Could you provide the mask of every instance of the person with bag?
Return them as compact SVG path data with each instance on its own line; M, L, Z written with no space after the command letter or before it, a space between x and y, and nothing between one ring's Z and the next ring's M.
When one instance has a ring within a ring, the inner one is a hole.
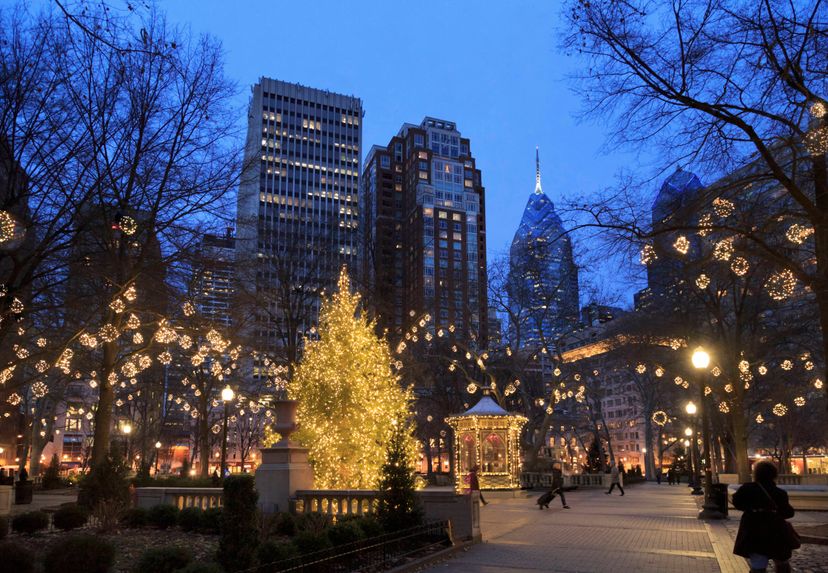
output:
M768 461L761 461L754 465L754 481L742 485L732 497L734 508L743 512L733 550L734 554L744 557L748 560L751 573L765 572L770 560L774 560L775 570L779 573L787 573L792 570L789 562L793 549L798 549L801 544L799 537L791 524L786 520L794 516L795 511L789 502L787 493L774 484L778 474L776 466Z
M477 473L480 468L476 465L470 469L469 473L466 477L466 481L469 486L469 493L476 491L478 492L480 501L485 507L488 503L484 498L480 489L479 479Z
M564 509L570 509L565 497L562 471L560 467L556 465L552 469L552 482L550 490L538 498L537 502L536 502L541 510L545 508L548 509L550 503L556 496L560 496L562 507Z

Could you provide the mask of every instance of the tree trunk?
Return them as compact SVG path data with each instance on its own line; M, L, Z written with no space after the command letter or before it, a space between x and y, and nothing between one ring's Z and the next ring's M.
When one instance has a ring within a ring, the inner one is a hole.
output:
M103 367L99 381L99 398L98 405L95 415L95 424L93 438L93 446L90 464L93 469L105 459L109 451L111 436L112 417L115 391L113 386L108 381L109 374L114 371L117 354L117 347L115 341L104 343Z
M741 408L737 408L732 418L733 434L733 445L735 452L736 470L738 474L740 483L745 483L750 481L750 465L748 457L747 433L745 415Z
M655 453L653 447L653 430L652 425L653 423L650 416L646 416L644 419L644 428L646 448L646 452L644 453L645 469L645 475L648 480L654 480L656 476L655 457Z
M209 435L209 422L207 413L208 399L208 392L203 392L199 398L199 408L198 429L198 446L200 465L200 477L204 479L209 477L210 452Z

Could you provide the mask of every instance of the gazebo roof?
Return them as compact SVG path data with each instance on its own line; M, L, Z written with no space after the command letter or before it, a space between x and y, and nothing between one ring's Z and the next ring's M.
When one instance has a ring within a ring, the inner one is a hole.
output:
M454 415L450 417L487 416L510 416L514 415L505 410L492 399L490 395L486 394L481 397L481 398L475 405L464 413Z

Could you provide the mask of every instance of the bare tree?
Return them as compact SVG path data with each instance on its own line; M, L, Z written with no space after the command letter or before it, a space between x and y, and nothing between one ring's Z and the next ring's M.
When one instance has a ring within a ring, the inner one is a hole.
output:
M570 29L563 42L568 52L581 54L587 63L576 78L576 87L590 115L614 118L613 143L641 148L658 146L665 160L675 164L694 162L716 177L731 174L706 190L696 210L711 210L710 216L681 222L644 220L641 202L630 187L614 190L609 196L575 207L589 214L589 224L611 230L619 237L647 239L682 229L699 233L716 229L739 240L738 248L763 259L766 264L813 292L823 333L828 332L828 170L825 165L828 137L826 98L828 83L828 25L821 0L793 3L765 0L751 5L724 0L655 3L644 1L570 1L567 10ZM719 198L764 204L764 217L735 220L715 205ZM828 336L822 336L824 357Z

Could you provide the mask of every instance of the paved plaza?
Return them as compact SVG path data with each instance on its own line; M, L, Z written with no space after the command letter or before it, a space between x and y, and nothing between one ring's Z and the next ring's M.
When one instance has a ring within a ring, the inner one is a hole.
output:
M697 519L697 499L689 495L687 486L670 486L645 483L628 487L625 496L606 496L603 490L583 490L567 493L567 500L572 509L564 511L556 498L547 510L539 511L534 503L535 497L514 499L494 499L488 506L480 508L484 541L427 570L434 573L512 573L538 571L561 572L625 572L630 571L719 573L748 572L744 561L732 555L732 541L728 526L722 522L706 523ZM731 525L738 525L738 520L730 520Z

